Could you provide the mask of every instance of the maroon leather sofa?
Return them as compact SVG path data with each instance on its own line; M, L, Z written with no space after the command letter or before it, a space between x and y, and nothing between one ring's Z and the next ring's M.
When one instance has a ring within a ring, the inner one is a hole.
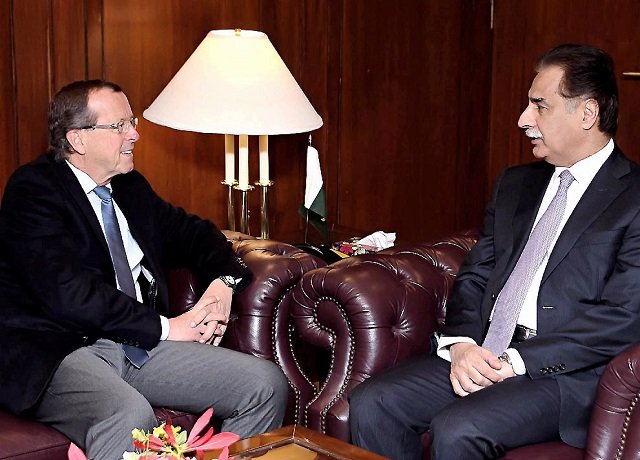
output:
M422 245L396 247L374 254L353 257L307 272L294 289L291 312L298 345L317 348L319 354L325 352L329 357L319 384L313 385L306 369L291 366L285 368L289 381L297 387L296 392L304 396L299 420L307 427L346 441L350 439L348 420L348 396L355 387L366 379L397 363L430 350L429 335L443 323L447 297L457 272L467 253L477 240L475 232L463 232L442 240ZM601 379L589 429L588 444L584 450L576 449L558 441L525 446L508 452L504 458L514 460L528 459L547 460L607 459L640 459L640 417L634 413L640 397L640 344L623 352L612 361ZM427 447L430 440L426 434L422 439Z
M288 349L289 332L288 315L292 287L296 285L305 272L323 265L321 260L292 246L269 240L246 239L246 236L235 233L228 233L237 255L242 258L254 274L254 279L244 290L234 297L231 322L222 344L226 347L278 362L278 349ZM0 409L0 459L49 460L63 460L67 458L69 440L55 429L33 421L17 417ZM200 290L191 274L185 270L176 270L169 275L169 286L173 315L184 312L196 302ZM193 415L157 407L156 414L160 422L170 416L174 424L190 430L197 417ZM286 423L292 423L300 399L292 387Z

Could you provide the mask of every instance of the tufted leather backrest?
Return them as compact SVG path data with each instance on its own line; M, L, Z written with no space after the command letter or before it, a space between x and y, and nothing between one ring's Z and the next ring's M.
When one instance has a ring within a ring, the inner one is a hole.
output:
M434 283L434 290L437 290L439 295L435 298L435 312L437 320L439 326L443 326L446 312L446 301L457 274L468 253L475 244L478 236L477 232L469 230L461 232L440 241L410 246L392 247L377 254L391 254L405 258L412 268L405 275L417 278L416 282L420 284ZM419 268L419 264L411 257L422 258L431 267L423 271Z
M330 351L331 356L327 375L306 405L303 417L298 421L312 428L348 441L348 404L346 397L352 389L364 380L393 365L428 351L430 346L430 334L442 324L448 295L456 274L466 255L476 240L476 232L464 232L437 242L411 246L399 246L377 253L353 257L306 273L293 291L292 317L299 339L309 345ZM310 380L310 376L302 369L298 369L298 381Z

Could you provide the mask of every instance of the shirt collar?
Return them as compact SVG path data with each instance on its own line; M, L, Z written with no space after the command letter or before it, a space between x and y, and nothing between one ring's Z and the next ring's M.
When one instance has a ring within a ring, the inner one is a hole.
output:
M614 150L614 142L611 138L608 143L599 151L577 162L569 168L563 167L555 167L554 178L558 177L560 173L566 169L570 171L577 183L588 185Z
M95 182L88 174L76 167L67 160L65 160L67 164L78 180L83 190L87 195L93 191L97 186ZM106 186L111 190L112 190L110 182Z

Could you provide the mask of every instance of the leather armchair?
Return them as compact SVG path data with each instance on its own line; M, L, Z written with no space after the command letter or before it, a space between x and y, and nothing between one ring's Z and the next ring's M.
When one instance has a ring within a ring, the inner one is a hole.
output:
M240 234L228 232L227 237L231 239L237 255L242 258L254 274L254 279L246 288L235 296L232 308L232 320L221 345L279 363L281 353L288 353L289 324L287 318L292 289L306 271L325 265L321 260L292 246L274 241L252 239ZM63 460L67 458L69 440L56 430L43 424L15 416L0 409L0 459ZM194 277L186 270L175 270L169 274L170 297L174 315L180 314L193 306L201 291ZM156 412L159 422L170 417L174 424L190 430L197 417L193 415L157 407ZM296 394L292 389L286 422L292 422L296 407Z
M395 247L378 253L353 257L306 273L293 291L292 320L300 343L330 352L330 359L316 390L302 402L304 409L298 420L310 428L346 441L350 440L348 417L350 392L363 381L389 367L430 350L430 335L443 324L447 297L457 272L467 253L476 242L477 234L469 231L456 234L440 241L412 246ZM614 359L601 379L589 429L588 444L584 450L574 448L558 441L525 446L508 452L504 458L512 460L529 459L621 459L640 458L640 435L634 436L640 421L634 410L640 397L640 345L630 348ZM302 369L296 369L302 375L288 375L290 382L302 382L310 380ZM309 392L310 384L303 384L300 393ZM426 448L430 442L426 434L422 439ZM424 457L429 458L427 448Z

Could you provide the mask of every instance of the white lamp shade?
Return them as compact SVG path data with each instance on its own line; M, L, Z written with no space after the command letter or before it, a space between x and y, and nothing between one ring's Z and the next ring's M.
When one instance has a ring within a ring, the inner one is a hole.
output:
M289 134L313 131L323 125L322 119L314 109L271 43L265 33L252 31L216 30L210 31L202 42L160 94L143 113L144 118L152 122L180 130L206 133L260 135Z

